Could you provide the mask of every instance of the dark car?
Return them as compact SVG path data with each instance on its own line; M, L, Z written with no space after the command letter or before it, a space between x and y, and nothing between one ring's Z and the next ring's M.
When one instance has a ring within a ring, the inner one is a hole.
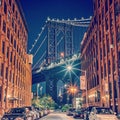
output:
M3 115L2 120L15 120L19 118L21 120L26 120L25 109L26 108L11 108L8 112Z
M68 109L69 110L65 113L69 116L72 116L74 111L75 111L75 108L72 108Z
M73 114L73 117L76 118L84 119L84 109L77 109L79 110L75 110Z
M31 112L33 115L33 119L37 119L41 116L40 115L38 111L35 107L31 106L26 106L23 108L28 108Z
M94 106L90 106L86 108L84 114L84 118L85 120L89 120L89 116L91 111L93 107L96 107Z

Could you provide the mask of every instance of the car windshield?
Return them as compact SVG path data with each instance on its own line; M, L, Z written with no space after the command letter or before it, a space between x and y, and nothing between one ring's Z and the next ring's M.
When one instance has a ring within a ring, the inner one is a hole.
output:
M97 112L95 113L100 114L113 114L113 111L111 109L107 108L96 108Z
M10 109L7 113L24 113L25 110L23 108L19 109L21 108L12 108L14 109Z

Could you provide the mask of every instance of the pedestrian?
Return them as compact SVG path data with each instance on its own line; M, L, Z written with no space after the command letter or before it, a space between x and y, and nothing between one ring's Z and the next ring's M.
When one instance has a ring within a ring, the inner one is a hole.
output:
M34 120L33 117L34 117L33 113L28 109L30 108L25 108L26 114L26 119L29 120Z

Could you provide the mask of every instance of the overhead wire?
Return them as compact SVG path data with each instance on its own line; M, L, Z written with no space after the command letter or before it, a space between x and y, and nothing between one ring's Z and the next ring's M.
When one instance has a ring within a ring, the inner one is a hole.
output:
M40 57L36 63L32 68L32 70L37 66L35 65L39 65L38 64L42 59L46 53L46 51L44 51L44 52L41 57Z
M47 37L47 35L46 35L42 42L34 54L33 57L35 57L41 47L45 41Z
M29 54L30 54L37 43L43 32L46 26L45 24L43 28L42 26L42 29L40 33L38 35L38 37L37 37L32 45L31 49L29 49Z

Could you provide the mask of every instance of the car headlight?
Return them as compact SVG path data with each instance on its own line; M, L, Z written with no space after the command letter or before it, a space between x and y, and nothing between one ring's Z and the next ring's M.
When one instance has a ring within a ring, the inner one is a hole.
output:
M15 118L15 120L24 120L24 119L20 117L16 117L18 118Z

